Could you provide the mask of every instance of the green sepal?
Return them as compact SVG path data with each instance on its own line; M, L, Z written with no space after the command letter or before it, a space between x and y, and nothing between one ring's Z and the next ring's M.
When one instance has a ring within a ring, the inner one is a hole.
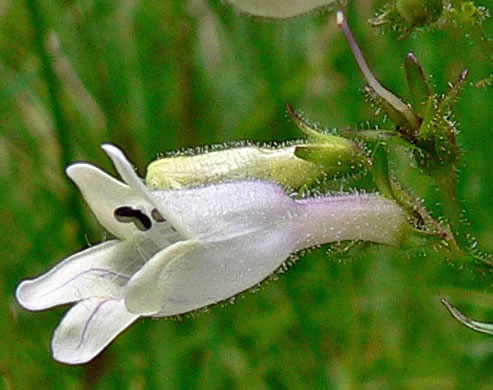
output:
M347 150L334 148L332 144L312 144L307 144L296 145L294 153L296 157L314 164L322 169L327 176L332 176L338 173L345 173L355 171L364 167L363 161L359 155L350 153Z
M438 109L438 114L444 116L446 115L447 111L451 110L455 105L457 103L458 97L464 86L465 86L465 82L469 73L467 69L462 71L458 78L445 93L444 97L441 100Z
M403 112L398 111L394 106L375 92L375 90L367 85L364 87L364 91L367 95L371 102L373 103L385 112L385 113L394 124L404 136L405 138L410 140L414 138L415 130L418 128L417 123L417 119L412 121L414 123L410 123L409 118L406 117Z
M388 145L383 143L378 143L374 149L371 156L372 164L370 170L374 181L380 193L386 197L390 199L395 199L392 189L390 181L390 173L388 167Z
M355 130L344 129L336 131L340 134L348 138L352 139L356 139L365 142L370 143L377 142L381 142L394 145L400 145L412 150L419 152L422 150L419 147L411 143L402 137L400 133L392 130Z
M311 125L298 114L289 103L286 103L286 111L288 115L293 122L296 126L311 142L316 143L325 143L333 145L334 147L338 147L345 148L351 146L351 142L342 137L332 134L328 134L321 131L317 129Z
M423 117L427 108L427 103L432 97L432 93L430 89L429 84L425 76L422 68L417 59L413 53L408 53L405 60L404 64L407 80L411 95L412 105L416 113L421 117Z
M344 173L354 171L363 167L367 158L357 143L338 135L324 133L316 129L309 124L295 112L291 105L287 102L286 109L288 114L299 130L307 137L309 142L305 144L296 145L294 153L296 157L312 163L322 168L327 174L332 175L339 172Z
M434 156L434 162L428 162L429 166L434 169L456 163L459 159L460 152L456 142L456 135L457 131L450 115L457 101L459 94L464 87L468 72L466 69L461 74L456 82L452 84L443 97L434 101L432 105L428 105L428 111L420 127L418 134L418 144Z

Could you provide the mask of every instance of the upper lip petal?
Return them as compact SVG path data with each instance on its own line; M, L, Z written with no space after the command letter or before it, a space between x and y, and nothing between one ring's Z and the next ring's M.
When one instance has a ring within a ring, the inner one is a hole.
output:
M133 225L119 223L114 216L114 210L119 207L125 205L144 205L147 203L138 196L133 189L117 180L100 169L88 163L76 163L69 166L66 170L67 175L73 180L81 192L85 200L102 226L115 236L121 239L131 239L135 234L137 229Z
M136 174L130 163L121 150L112 144L103 144L102 148L112 161L116 169L124 182L126 182L135 193L150 204L159 211L162 216L177 230L182 234L186 234L186 228L182 224L180 219L166 208L166 205L161 202L157 202L155 198L150 191Z

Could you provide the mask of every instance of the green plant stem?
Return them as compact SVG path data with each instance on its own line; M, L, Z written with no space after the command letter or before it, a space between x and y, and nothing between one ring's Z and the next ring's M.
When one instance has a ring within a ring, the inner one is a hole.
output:
M69 133L69 127L64 117L63 111L60 102L60 87L59 82L53 70L51 61L45 46L47 31L41 13L39 6L39 2L35 0L26 0L26 5L31 18L33 33L34 44L41 62L41 71L47 86L49 101L54 120L56 134L60 149L60 160L62 167L68 166L73 160L73 155L70 142ZM66 201L65 208L69 214L74 215L81 231L88 231L79 200L77 190L74 186L71 186L69 195ZM85 247L86 243L82 234L78 234L77 239L80 245Z
M412 215L423 223L428 233L432 235L440 238L445 242L448 249L455 252L460 251L453 235L450 231L445 228L429 214L423 205L405 190L403 189L401 185L397 180L390 178L389 181L392 191L394 199Z
M394 199L394 196L389 179L390 181L390 176L388 166L388 157L387 159L388 149L387 151L388 146L381 143L377 145L372 156L372 164L367 164L368 168L379 191L382 195L390 199Z
M457 191L456 187L457 177L455 170L452 166L446 169L438 171L434 176L436 182L439 188L442 197L444 209L444 213L450 225L455 237L461 244L465 235L462 231L462 227L460 223L460 213L457 198Z
M437 171L435 175L435 179L441 193L444 207L444 214L448 221L454 240L446 240L446 245L449 253L453 258L460 259L468 258L473 259L483 266L486 266L491 273L493 264L488 256L475 253L469 232L468 231L466 222L461 220L461 214L457 197L457 176L454 165L450 165L447 169Z

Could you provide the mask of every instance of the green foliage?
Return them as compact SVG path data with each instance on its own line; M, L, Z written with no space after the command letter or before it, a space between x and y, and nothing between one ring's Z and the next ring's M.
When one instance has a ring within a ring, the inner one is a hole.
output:
M50 359L49 338L65 308L31 314L19 308L12 295L20 279L37 275L66 255L106 237L62 171L68 161L87 160L110 170L98 145L110 141L123 147L143 176L145 165L160 153L180 148L235 140L282 141L298 137L296 126L285 117L285 101L331 128L389 128L359 92L364 83L341 32L335 27L334 16L322 12L281 22L255 19L239 15L220 1L145 0L128 2L79 0L57 1L4 1L0 23L0 77L4 87L0 93L0 178L1 254L0 291L2 347L0 351L0 374L5 388L172 389L270 388L371 389L487 389L492 387L493 338L468 331L450 318L437 298L446 297L475 319L493 320L493 305L488 296L491 278L466 265L451 264L431 249L416 248L403 251L373 246L340 251L320 249L304 254L279 280L263 285L256 294L245 293L234 303L211 308L208 313L176 320L141 320L115 341L98 359L83 367L66 367ZM400 42L391 34L381 35L365 22L381 2L353 1L346 12L354 32L378 79L399 96L409 96L401 66L407 52L417 54L432 91L447 91L447 83L467 68L472 83L485 79L493 72L482 37L493 37L493 24L482 16L480 34L472 41L452 23L441 29L427 29ZM493 186L491 167L493 99L490 86L478 90L466 82L456 107L457 139L463 158L457 163L458 177L457 197L469 220L471 232L485 250L493 251L493 215L490 211ZM388 156L390 165L436 219L443 214L442 200L437 197L436 186L404 152ZM410 92L408 101L421 102L423 83ZM366 137L387 136L383 133L366 133ZM408 79L419 79L415 68Z

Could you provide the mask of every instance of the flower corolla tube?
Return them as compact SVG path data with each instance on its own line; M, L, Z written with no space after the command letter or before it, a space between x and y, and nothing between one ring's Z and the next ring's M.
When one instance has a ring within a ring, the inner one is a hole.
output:
M409 227L404 211L394 202L374 194L360 195L356 194L300 199L293 199L278 185L271 182L254 180L233 181L177 190L151 190L146 187L120 149L110 144L104 144L103 149L112 161L123 182L117 180L95 166L87 163L74 163L67 168L67 174L78 187L97 219L115 238L71 255L46 273L34 279L21 281L16 291L17 301L27 310L43 310L54 306L73 303L55 330L52 342L52 352L55 359L68 364L80 364L92 360L118 335L140 317L166 317L194 311L227 299L256 285L268 277L295 252L320 244L345 240L362 240L397 246Z

